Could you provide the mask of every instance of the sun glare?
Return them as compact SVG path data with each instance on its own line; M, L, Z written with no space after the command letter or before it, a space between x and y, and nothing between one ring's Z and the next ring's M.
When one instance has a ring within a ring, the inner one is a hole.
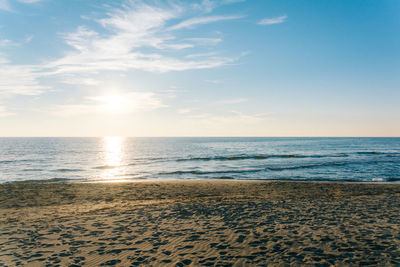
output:
M105 95L107 96L102 96L100 99L102 103L102 105L105 111L106 111L114 113L122 112L126 107L126 105L124 99L121 95Z

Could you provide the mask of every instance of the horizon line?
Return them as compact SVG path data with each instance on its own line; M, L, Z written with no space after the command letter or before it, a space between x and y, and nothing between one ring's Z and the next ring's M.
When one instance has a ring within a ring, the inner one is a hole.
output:
M112 137L135 138L400 138L400 136L133 136L111 135L102 135L98 136L0 136L0 138L97 138Z

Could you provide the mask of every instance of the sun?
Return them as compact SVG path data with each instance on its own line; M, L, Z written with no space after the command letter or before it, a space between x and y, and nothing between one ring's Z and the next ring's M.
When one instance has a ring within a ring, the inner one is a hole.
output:
M123 109L124 100L122 96L118 95L109 95L105 100L105 106L106 106L108 110L113 111L119 111Z
M98 99L101 103L101 107L104 111L112 113L118 113L123 112L126 108L126 102L123 96L115 94L111 95L105 95L98 98Z

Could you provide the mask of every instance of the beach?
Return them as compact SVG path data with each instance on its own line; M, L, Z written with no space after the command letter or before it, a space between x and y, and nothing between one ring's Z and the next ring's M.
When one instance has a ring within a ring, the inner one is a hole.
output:
M115 183L38 183L0 184L0 266L106 266L110 265L123 266L268 266L272 265L281 266L334 266L353 265L400 266L400 184L290 182L251 182L210 180L206 181L166 181Z

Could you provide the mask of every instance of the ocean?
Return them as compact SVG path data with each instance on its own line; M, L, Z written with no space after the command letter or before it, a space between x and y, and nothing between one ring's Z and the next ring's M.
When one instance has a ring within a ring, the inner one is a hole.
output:
M0 138L0 183L77 182L107 182L159 180L205 180L209 179L266 181L317 181L395 183L400 182L400 138L224 138L137 138L105 137L103 138Z

